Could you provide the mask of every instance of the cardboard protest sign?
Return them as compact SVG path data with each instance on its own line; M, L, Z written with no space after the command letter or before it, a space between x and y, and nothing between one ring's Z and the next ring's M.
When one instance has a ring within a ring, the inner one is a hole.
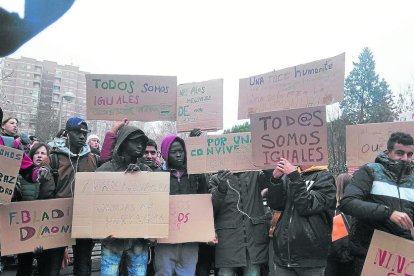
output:
M249 114L262 112L327 105L343 100L344 88L345 53L337 56L304 64L298 65L288 68L239 80L239 98L238 119L245 119L249 117Z
M401 276L414 275L414 241L406 239L387 233L381 231L375 230L370 245L361 275L362 276L373 276L371 275L380 276Z
M214 224L213 209L211 198L211 194L199 194L195 195L170 195L170 214L169 233L168 238L162 239L158 239L158 243L168 243L170 244L192 242L208 242L213 240L215 236Z
M214 172L221 170L241 171L258 170L254 165L252 161L252 155L251 134L246 132L247 133L238 133L215 135L211 135L196 137L191 137L186 140L187 162L187 167L188 173L192 174Z
M223 125L223 79L217 79L202 82L182 84L178 86L177 101L177 131L179 132L190 131L195 128L199 128L203 130L213 130L222 129Z
M282 158L289 160L292 164L299 165L328 165L327 137L326 116L326 106L289 110L251 114L251 124L253 155L254 164L259 167L264 169L269 168L274 168L277 162Z
M46 249L68 246L74 244L74 240L71 239L72 223L72 214L73 198L64 198L62 199L56 199L18 202L13 202L8 205L0 205L0 223L1 255L8 255L27 252L33 252L34 249L40 246Z
M400 122L378 123L346 126L346 146L347 166L361 166L367 163L373 162L379 153L387 149L387 142L390 136L394 132L401 132L408 133L414 136L414 121L410 122Z
M86 74L86 105L86 117L90 120L121 120L124 118L134 121L176 121L177 84L177 77L173 76L153 76L131 75L115 75L93 74Z
M10 204L11 200L16 183L17 178L20 168L23 156L23 151L1 145L0 146L0 204Z
M76 182L73 213L73 226L72 237L77 238L104 238L112 235L117 238L163 238L168 236L169 210L169 183L170 177L169 173L161 172L154 173L148 172L138 172L131 174L126 174L122 172L96 172L94 173L76 173Z

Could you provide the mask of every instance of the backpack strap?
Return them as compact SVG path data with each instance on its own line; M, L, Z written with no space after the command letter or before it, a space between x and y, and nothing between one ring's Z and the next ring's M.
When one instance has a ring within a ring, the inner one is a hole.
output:
M53 153L49 155L49 156L51 171L50 171L54 180L56 187L58 184L58 180L59 172L58 174L59 162L59 158L57 154L55 153Z

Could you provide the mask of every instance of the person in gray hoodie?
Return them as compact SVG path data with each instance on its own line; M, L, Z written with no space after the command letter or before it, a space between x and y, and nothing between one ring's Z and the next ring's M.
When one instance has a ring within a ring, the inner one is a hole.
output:
M148 256L149 241L144 239L122 239L110 236L102 241L101 275L118 275L121 259L126 260L126 268L123 274L132 275L146 275ZM143 155L148 139L142 130L136 127L127 125L119 129L116 140L111 161L107 162L97 169L97 172L111 172L134 171L152 171L149 167L143 163ZM121 265L121 268L125 268L125 265Z

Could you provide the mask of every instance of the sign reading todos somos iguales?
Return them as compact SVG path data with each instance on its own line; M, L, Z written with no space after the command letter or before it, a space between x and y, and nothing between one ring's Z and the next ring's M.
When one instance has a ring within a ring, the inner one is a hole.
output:
M247 119L249 114L287 109L301 108L313 106L321 106L331 104L343 100L344 88L345 53L337 56L299 65L276 71L239 80L239 100L238 119Z
M261 168L273 168L280 159L284 158L297 165L328 165L327 137L326 116L326 106L321 107L316 107L251 114L251 121L253 157L254 164Z
M87 119L92 120L121 120L125 118L138 121L176 121L177 86L177 77L173 76L154 76L132 75L122 75L86 74L86 83Z
M16 183L17 178L20 168L23 156L23 151L1 145L0 146L0 204L10 204L11 200Z

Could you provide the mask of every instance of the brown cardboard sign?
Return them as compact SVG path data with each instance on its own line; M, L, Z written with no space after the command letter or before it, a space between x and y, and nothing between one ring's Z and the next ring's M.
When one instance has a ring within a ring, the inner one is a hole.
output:
M150 172L122 173L124 172L96 172L94 173L76 173L76 182L73 215L73 224L72 237L77 238L104 238L111 235L116 238L163 238L168 236L169 218L169 185L170 177L169 173L163 172L154 173Z
M387 142L390 136L394 132L402 132L410 134L414 137L414 121L407 122L395 122L381 123L365 124L346 126L346 146L347 166L356 167L361 166L367 163L372 163L379 153L387 149Z
M10 204L11 200L16 183L17 178L20 168L23 157L23 151L1 145L0 146L0 204Z
M169 234L167 239L158 239L158 243L168 243L170 244L192 242L206 242L213 241L215 236L214 224L213 209L211 198L211 194L196 194L192 195L170 195L170 213Z
M2 256L34 251L37 247L41 246L46 249L68 246L74 244L74 240L71 239L72 223L72 214L73 198L66 198L62 199L56 199L18 202L13 202L8 205L0 205L0 226L1 252Z
M273 168L280 159L284 158L296 165L328 165L327 137L326 116L326 106L321 107L316 107L251 114L251 123L253 154L253 159L256 166L264 169L269 168Z
M213 130L222 129L223 125L223 79L215 79L217 80L212 80L201 82L182 84L178 86L177 101L177 131L180 132L190 131L195 128L199 128L203 130Z
M373 235L361 275L362 276L401 276L414 275L414 241L406 239L387 233L377 230L375 230Z
M216 172L220 170L242 171L259 170L254 165L252 161L252 152L251 135L249 131L244 133L238 133L215 135L211 135L196 137L191 137L186 140L187 164L188 173L193 174L201 173Z
M328 105L343 100L344 94L345 52L337 56L295 66L284 69L242 79L239 82L239 98L238 119L247 119L251 113L255 113L289 109Z
M87 119L92 120L120 120L127 118L132 121L142 121L146 122L153 121L176 121L177 85L177 77L173 76L154 76L130 75L86 74L86 85Z

